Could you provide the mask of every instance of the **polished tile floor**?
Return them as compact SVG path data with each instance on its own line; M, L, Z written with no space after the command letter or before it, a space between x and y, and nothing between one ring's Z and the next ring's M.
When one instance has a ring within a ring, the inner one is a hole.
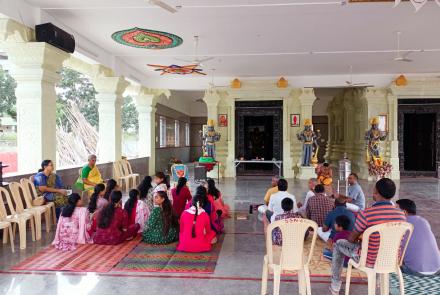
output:
M9 247L0 245L0 294L17 295L34 295L70 294L74 295L91 294L96 295L119 294L208 294L212 295L223 294L259 294L262 265L262 259L265 251L262 224L255 212L251 215L248 214L250 204L259 203L270 181L269 177L248 177L237 180L231 179L221 181L220 186L226 201L234 211L248 218L244 219L231 218L227 222L225 239L214 275L143 273L118 273L112 272L104 274L86 273L38 272L13 272L8 269L23 259L36 253L50 243L54 235L53 231L49 233L44 232L42 240L37 242L28 241L28 248L21 251L17 249L16 253L12 254ZM430 221L438 241L440 241L440 182L436 179L421 179L402 179L398 184L400 198L410 198L416 201L420 214ZM306 189L306 181L289 181L289 191L295 194L298 201L303 200ZM285 278L282 283L281 294L298 294L298 288L294 278ZM312 281L312 294L328 294L328 278ZM367 290L365 285L353 285L351 294L366 294ZM371 202L372 183L362 182L367 198ZM269 284L269 292L272 292L272 284Z

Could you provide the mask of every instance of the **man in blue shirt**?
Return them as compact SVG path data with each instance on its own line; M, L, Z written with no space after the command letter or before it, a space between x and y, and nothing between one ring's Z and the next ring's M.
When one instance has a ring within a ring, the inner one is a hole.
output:
M349 231L351 231L354 225L355 218L353 213L347 209L346 204L346 198L340 195L335 201L335 209L328 213L324 222L323 228L319 227L317 232L320 238L326 242L332 244L332 239L336 233L335 226L334 228L336 218L339 216L344 215L348 217L350 221L350 225L348 228Z
M417 214L416 205L413 200L405 199L396 200L397 205L405 214L407 218L407 222L411 223L414 227L413 233L407 247L403 262L402 269L404 273L417 276L440 275L440 254L435 236L428 221L424 218L418 215Z
M361 187L358 182L358 177L356 173L351 173L348 178L348 181L349 187L348 187L347 206L346 206L350 211L354 212L358 212L360 210L364 210L365 208L365 197L364 192L363 192Z

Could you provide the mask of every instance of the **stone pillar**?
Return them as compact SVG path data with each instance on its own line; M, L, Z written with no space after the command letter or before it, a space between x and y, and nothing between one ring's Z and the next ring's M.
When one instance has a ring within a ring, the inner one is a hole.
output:
M227 107L228 120L227 143L227 154L226 159L223 164L224 170L224 177L236 177L236 171L235 166L233 162L235 159L235 98L228 96L225 100Z
M283 174L284 178L295 178L295 169L297 169L294 156L299 159L301 155L301 151L297 149L298 145L300 144L296 137L296 133L300 131L300 128L296 127L292 127L290 124L290 114L298 114L298 101L299 91L295 89L291 91L289 95L283 98Z
M59 76L58 72L62 66L63 63L70 55L46 43L38 42L22 42L10 43L6 42L4 45L12 65L11 73L17 83L16 93L17 101L17 138L18 172L28 172L35 171L40 165L42 160L47 159L52 159L56 164L56 98L55 85L59 80Z
M113 162L120 159L122 155L122 146L121 109L123 101L123 94L126 88L129 84L124 77L114 76L112 71L100 65L96 68L97 72L93 78L93 83L97 93L96 98L99 104L99 133L98 152L99 162Z
M138 113L139 130L138 131L138 151L140 157L149 157L149 163L148 165L149 169L148 174L152 176L155 172L155 161L156 139L156 109L157 99L162 93L169 97L171 93L167 90L157 90L149 89L140 85L132 85L127 90L127 94L132 96L135 102Z
M214 120L214 126L217 127L218 125L218 104L221 98L219 94L216 90L207 90L203 99L207 106L207 112L208 120L210 119ZM220 173L216 170L220 168L216 165L213 170L212 170L207 173L208 177L215 178L213 179L217 178L218 173ZM221 163L225 168L228 167L229 163L227 163L218 157L218 145L216 145L216 160L221 162ZM221 136L225 136L224 134Z
M390 178L394 180L400 179L400 172L399 153L398 130L398 104L397 97L389 92L387 97L388 107L388 113L389 135L388 134L389 145L390 159L389 161L392 167Z
M206 91L203 100L206 103L207 107L207 112L208 120L210 119L214 120L215 126L219 126L217 121L218 117L218 104L221 98L217 91L208 91L210 90Z
M303 129L304 119L308 119L312 120L312 110L313 104L316 99L316 97L314 93L314 89L310 88L303 88L299 99L301 107L301 125ZM298 179L308 179L316 176L313 166L305 167L301 166L302 154L298 164L299 170Z

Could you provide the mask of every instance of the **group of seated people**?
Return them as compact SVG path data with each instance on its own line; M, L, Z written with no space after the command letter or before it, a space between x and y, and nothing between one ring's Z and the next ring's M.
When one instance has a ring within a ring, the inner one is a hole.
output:
M115 179L108 179L105 184L96 166L96 156L92 155L89 159L89 163L82 168L80 177L83 181L84 188L92 192L88 206L83 205L83 200L79 194L73 193L68 196L59 177L53 174L53 166L51 161L47 160L42 163L42 170L34 178L34 184L47 202L56 202L59 213L58 225L53 243L54 247L61 250L74 250L78 244L94 243L104 245L116 245L134 238L140 233L144 242L151 244L168 244L178 241L177 250L187 252L203 252L210 251L212 247L217 241L217 235L222 233L224 229L223 222L225 218L229 218L229 207L223 201L222 194L217 188L213 179L208 179L204 184L197 187L193 197L185 177L180 177L175 187L171 188L165 173L157 172L154 177L146 176L141 182L136 189L130 190L127 201L123 204L123 195Z
M332 294L339 294L342 283L340 277L343 266L347 264L349 259L359 260L360 254L360 238L364 231L371 226L388 222L406 221L414 225L414 230L405 253L402 269L404 273L420 276L433 275L440 275L440 252L434 235L427 220L420 216L416 215L416 204L410 199L401 199L393 203L391 199L395 196L396 188L395 183L386 177L376 182L373 192L373 203L370 207L366 207L364 194L359 184L357 175L353 172L348 178L348 197L335 192L330 194L325 192L324 185L318 183L317 179L310 179L308 183L309 189L304 198L304 204L297 202L295 196L287 192L288 184L286 180L273 178L271 187L264 198L265 204L259 211L265 213L264 223L291 218L305 218L315 221L319 226L317 234L327 244L322 255L332 260L332 276L330 290ZM378 252L380 238L377 233L373 233L370 237L367 259L367 265L373 266ZM274 245L282 245L282 235L279 228L275 228L271 234Z

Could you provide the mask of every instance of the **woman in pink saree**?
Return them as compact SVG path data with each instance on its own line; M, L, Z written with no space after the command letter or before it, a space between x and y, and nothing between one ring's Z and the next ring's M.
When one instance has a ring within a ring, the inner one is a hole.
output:
M93 243L87 231L90 222L88 209L82 206L81 197L75 193L68 197L68 205L64 207L58 222L55 238L52 244L56 249L65 251L76 250L76 244L82 244Z

